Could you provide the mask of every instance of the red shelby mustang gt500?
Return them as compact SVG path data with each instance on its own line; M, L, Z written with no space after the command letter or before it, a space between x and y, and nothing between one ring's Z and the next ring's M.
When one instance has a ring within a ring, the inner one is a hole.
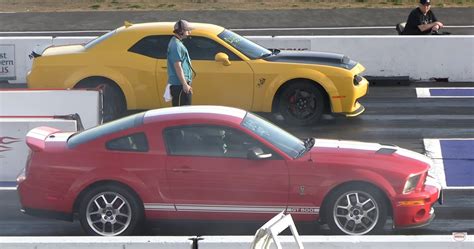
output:
M393 146L380 144L308 138L302 141L256 115L239 109L216 106L190 106L152 110L127 117L77 133L67 133L48 127L35 128L27 134L27 143L31 150L24 173L18 177L18 190L23 211L28 214L72 220L76 212L85 231L91 235L127 235L132 233L144 219L203 220L260 220L264 222L283 210L290 213L296 221L319 221L327 223L334 233L358 235L381 232L388 216L392 216L395 228L416 227L428 224L434 217L432 206L440 195L440 187L428 184L430 160L423 155Z

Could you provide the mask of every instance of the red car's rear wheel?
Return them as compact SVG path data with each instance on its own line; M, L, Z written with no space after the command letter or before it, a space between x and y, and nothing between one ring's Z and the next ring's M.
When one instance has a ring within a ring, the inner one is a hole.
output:
M107 185L94 188L85 194L81 202L79 209L80 222L87 234L92 235L110 236L125 235L130 235L141 221L143 216L143 210L135 195L125 188L120 186L107 184Z

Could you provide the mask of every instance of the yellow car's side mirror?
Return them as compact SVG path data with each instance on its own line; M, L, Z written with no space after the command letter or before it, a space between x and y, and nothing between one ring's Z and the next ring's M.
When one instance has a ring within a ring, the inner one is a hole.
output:
M215 61L218 62L222 63L223 65L227 66L231 65L231 63L227 54L220 52L215 55Z

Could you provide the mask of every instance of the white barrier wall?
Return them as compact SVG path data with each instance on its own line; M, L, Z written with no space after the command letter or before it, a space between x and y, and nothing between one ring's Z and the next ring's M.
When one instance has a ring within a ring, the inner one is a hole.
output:
M53 38L51 37L7 37L0 37L0 82L7 80L12 83L26 83L26 74L31 68L31 60L28 56L31 52L33 50L37 48L43 48L51 45Z
M78 113L85 129L97 126L102 122L102 92L95 90L36 90L20 89L18 90L0 90L0 117L11 116L45 116L66 115Z
M276 48L330 52L344 54L366 66L365 75L376 76L407 76L416 80L426 80L432 78L447 78L453 82L472 82L474 78L474 36L316 36L295 36L291 37L247 37L268 48Z
M0 237L0 249L61 249L65 248L72 249L158 249L162 248L171 249L192 249L192 243L188 237L178 236L171 236L167 237L163 236L145 237ZM417 248L418 249L472 249L474 246L474 237L470 235L463 241L454 241L453 236L445 235L428 235L426 236L301 236L304 247L308 249L407 249ZM207 236L198 242L198 249L249 249L254 236ZM280 241L283 249L297 249L296 244L292 236L279 236ZM272 248L276 248L273 243Z
M474 82L474 36L278 36L274 37L268 36L249 36L248 38L269 48L275 48L297 50L307 50L342 53L363 64L367 70L364 75L385 77L396 76L407 76L417 80L426 80L432 78L449 78L449 81L468 82ZM83 43L95 38L93 37L0 37L0 81L7 81L13 83L26 83L26 73L31 69L31 61L28 57L32 50L53 44L57 45Z
M59 129L59 130L67 132L68 131L73 132L77 131L77 124L75 120L70 120L46 118L14 118L16 117L5 118L0 116L0 181L13 188L16 184L16 178L19 174L26 164L29 149L25 141L26 135L31 129L42 126L47 126Z

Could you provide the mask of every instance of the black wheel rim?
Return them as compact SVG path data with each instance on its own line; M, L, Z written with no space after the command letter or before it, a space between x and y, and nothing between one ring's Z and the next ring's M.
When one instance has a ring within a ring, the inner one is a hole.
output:
M288 97L288 112L294 117L300 120L308 119L313 117L316 113L317 101L316 95L312 92L300 89L296 89L295 91L291 93Z

